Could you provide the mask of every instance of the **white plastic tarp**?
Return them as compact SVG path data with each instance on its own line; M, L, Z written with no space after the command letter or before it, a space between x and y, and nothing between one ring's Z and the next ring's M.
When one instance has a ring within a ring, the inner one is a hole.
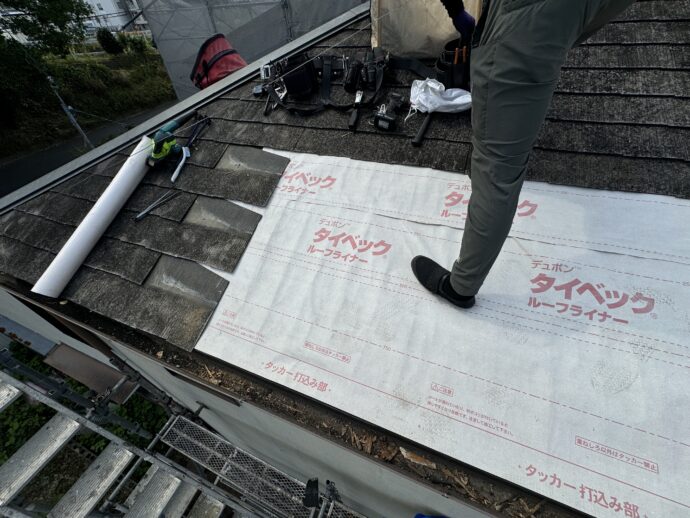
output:
M440 1L416 0L371 0L372 46L379 46L396 55L408 57L423 58L438 57L446 42L459 37L445 8ZM466 10L476 18L480 10L481 0L465 0Z
M672 518L690 516L690 415L686 410L690 401L690 238L683 228L690 219L690 202L666 197L570 188L530 182L525 184L512 232L473 309L462 311L429 294L415 280L408 266L412 257L422 253L450 266L458 251L471 189L466 176L433 170L280 152L292 160L237 270L225 276L230 283L197 349L417 442L592 515Z

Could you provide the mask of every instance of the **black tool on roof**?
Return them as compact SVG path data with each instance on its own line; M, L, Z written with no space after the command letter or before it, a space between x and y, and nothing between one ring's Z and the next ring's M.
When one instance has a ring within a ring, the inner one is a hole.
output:
M469 88L469 61L470 45L461 45L462 41L458 39L450 42L446 45L440 59L437 62L437 78L448 88ZM412 145L419 148L422 144L433 117L433 112L428 112L421 126L412 141Z
M363 97L363 90L357 90L355 95L355 99L348 124L348 128L353 131L356 131L359 118L359 112Z
M175 190L171 190L164 194L138 214L133 218L135 222L139 222L155 209L171 200L180 194L181 194L181 191Z
M417 133L411 142L414 147L420 147L422 144L429 126L433 117L433 112L428 112L426 115L424 120Z
M305 53L289 57L262 67L261 74L265 90L268 94L264 114L268 115L274 109L280 107L294 114L305 116L316 114L328 108L340 111L352 111L348 123L350 129L356 129L360 109L364 107L374 107L380 102L385 74L388 70L399 69L410 70L425 78L435 76L434 72L417 60L400 58L391 55L380 48L373 48L365 53L361 53L353 60L343 56L321 55L311 58ZM333 82L335 78L343 78L343 86L347 92L355 95L354 102L342 104L335 102L331 97ZM320 98L310 106L304 104L318 92Z
M405 103L405 99L402 95L395 93L391 93L386 104L383 104L379 107L374 116L374 126L378 129L384 131L391 132L397 130L397 123L398 111L402 108Z
M211 120L208 116L200 115L199 119L196 121L195 126L187 141L186 147L191 148L204 130L211 125Z

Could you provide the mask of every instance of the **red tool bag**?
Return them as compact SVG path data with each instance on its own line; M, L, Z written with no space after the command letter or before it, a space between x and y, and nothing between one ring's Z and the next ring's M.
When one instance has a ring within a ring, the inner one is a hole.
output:
M203 43L198 53L190 78L198 88L203 89L220 80L247 65L245 61L231 45L223 34L215 34Z

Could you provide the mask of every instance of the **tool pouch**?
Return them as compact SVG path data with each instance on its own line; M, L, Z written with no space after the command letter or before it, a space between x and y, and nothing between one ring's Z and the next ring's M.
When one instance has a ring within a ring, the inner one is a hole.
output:
M463 46L460 39L456 39L449 42L445 45L444 49L436 63L436 78L443 83L446 88L461 88L466 90L470 90L470 65L471 45L467 44L464 46L466 50L463 57ZM456 52L458 48L458 64L454 63Z
M315 91L317 84L317 75L313 61L311 61L307 53L302 53L282 60L278 64L278 68L287 92L292 98L301 99L308 97Z

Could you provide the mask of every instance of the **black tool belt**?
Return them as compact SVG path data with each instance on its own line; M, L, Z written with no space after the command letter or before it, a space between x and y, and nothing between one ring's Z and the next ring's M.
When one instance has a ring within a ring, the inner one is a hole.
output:
M341 56L321 55L311 60L306 52L280 61L275 64L275 77L281 77L286 92L281 92L274 79L270 78L265 89L268 94L269 102L281 107L292 113L302 115L311 115L329 108L344 111L352 109L356 103L338 104L331 100L332 79L342 78L345 91L352 93L361 90L367 92L367 96L358 103L358 107L373 106L380 101L385 72L390 69L403 69L412 71L424 78L437 76L435 71L416 60L394 57L379 48L375 48L352 60ZM319 103L311 107L301 106L289 101L309 98L318 89L319 95Z
M470 90L470 62L471 46L469 43L463 44L460 38L449 42L445 45L444 49L436 63L436 78L447 88L461 88L466 90Z

